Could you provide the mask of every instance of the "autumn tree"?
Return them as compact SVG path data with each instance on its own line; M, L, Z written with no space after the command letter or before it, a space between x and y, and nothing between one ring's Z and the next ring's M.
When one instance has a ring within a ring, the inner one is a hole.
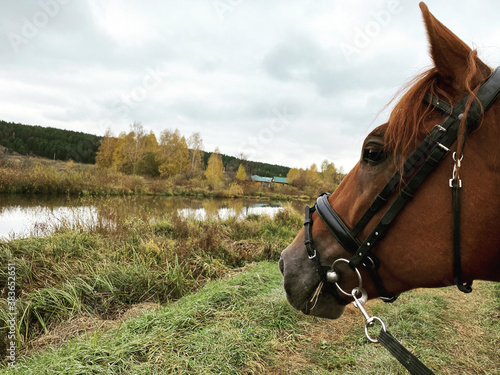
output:
M155 176L159 176L159 166L160 164L157 155L158 155L159 147L155 134L151 130L148 135L144 136L143 143L144 150L143 150L141 158L137 163L136 168L136 173L142 175Z
M173 130L175 131L165 130L161 134L158 154L159 164L159 172L162 177L172 177L180 173L185 172L188 170L190 164L189 157L189 152L185 138L180 133L178 129Z
M113 154L113 165L118 170L125 173L132 174L133 172L133 162L132 162L135 149L134 135L131 131L130 133L121 132L116 141L115 148Z
M203 143L200 132L195 132L188 138L187 143L189 150L190 156L191 170L192 174L195 174L203 169Z
M290 184L294 184L295 181L300 178L301 173L299 169L295 168L291 168L288 173L286 177L287 182Z
M326 159L322 162L321 167L321 172L320 172L322 179L325 183L338 183L338 172L333 162L329 162Z
M237 171L236 175L236 179L241 182L246 180L246 172L244 167L243 164L240 164Z
M117 140L115 148L113 154L113 165L119 170L125 173L129 173L130 174L134 173L135 166L137 162L138 143L136 134L133 130L128 133L121 132ZM139 123L135 123L131 125L131 129L135 126L137 130L141 130L137 128Z
M214 151L208 160L207 167L205 172L205 176L210 184L214 187L218 186L222 183L223 179L223 173L224 169L220 152L217 146Z
M100 146L96 154L96 165L100 168L110 168L113 164L113 153L114 153L117 141L117 138L113 136L110 129L108 129L100 143Z
M313 185L318 184L321 180L319 172L316 164L313 163L306 171L306 176L307 184L309 185Z
M144 159L146 154L156 152L157 144L156 138L152 132L147 135L141 123L139 122L134 122L131 126L131 130L128 134L123 132L120 135L117 140L113 154L113 165L119 170L125 173L133 174L142 173L138 168L139 164L144 171L146 161L145 163ZM151 155L148 159L150 163L152 160Z

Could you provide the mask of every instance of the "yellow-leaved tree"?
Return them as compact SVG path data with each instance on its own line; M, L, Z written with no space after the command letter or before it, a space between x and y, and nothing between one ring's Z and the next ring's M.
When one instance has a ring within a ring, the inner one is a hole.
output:
M246 180L246 172L244 167L243 164L240 164L237 171L236 176L236 180L237 180L241 182Z
M205 172L205 176L212 187L218 187L222 186L224 169L220 152L217 146L214 151L208 160L207 164L207 168Z
M96 154L96 165L100 168L110 168L113 164L113 153L114 153L117 141L117 138L113 136L110 129L108 129L100 143L100 146Z
M299 169L295 168L291 168L288 173L286 177L286 181L290 184L292 184L299 178L300 178L301 173Z
M190 155L191 167L191 172L194 176L203 169L203 143L200 132L195 132L189 137L187 142L189 150Z
M146 144L146 135L143 127L140 122L135 122L131 124L131 130L128 134L123 132L120 135L117 140L113 154L113 165L119 170L126 173L133 174L137 173L137 163L143 158L147 151Z
M133 163L135 148L134 133L132 132L129 133L121 132L117 139L115 148L113 154L113 166L117 168L119 171L130 174L133 173Z
M189 152L185 138L181 136L179 130L175 129L174 131L164 130L161 134L158 154L159 166L159 172L162 177L172 177L187 171L190 165Z
M142 175L157 176L159 175L159 162L157 158L159 147L155 134L151 130L149 134L144 136L143 145L144 149L141 156L140 160L138 161L135 169L135 173Z

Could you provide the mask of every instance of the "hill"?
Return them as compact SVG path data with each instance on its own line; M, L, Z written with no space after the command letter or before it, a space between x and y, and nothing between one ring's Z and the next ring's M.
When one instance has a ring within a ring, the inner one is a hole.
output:
M66 161L70 159L82 163L94 163L97 150L99 148L101 137L85 133L59 129L50 127L35 126L9 122L0 121L0 145L5 146L8 152L16 152L23 155L34 155L47 158Z

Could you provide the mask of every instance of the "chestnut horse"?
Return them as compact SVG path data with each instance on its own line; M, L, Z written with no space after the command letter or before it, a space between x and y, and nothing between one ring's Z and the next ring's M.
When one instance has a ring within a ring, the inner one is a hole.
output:
M308 314L333 319L341 316L347 303L353 300L350 291L358 287L361 279L369 299L379 297L391 302L401 292L420 287L439 287L456 284L464 291L469 291L470 282L475 279L500 281L500 100L496 101L500 87L500 76L478 58L477 54L432 15L422 2L420 6L428 36L434 67L415 78L392 112L387 123L379 126L365 138L359 161L333 194L320 196L314 208L306 208L306 224L291 244L282 252L279 264L288 301L294 307Z

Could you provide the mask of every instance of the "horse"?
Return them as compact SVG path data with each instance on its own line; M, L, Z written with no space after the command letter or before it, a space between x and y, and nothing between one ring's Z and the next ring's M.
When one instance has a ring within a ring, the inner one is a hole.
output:
M500 101L496 101L500 88L500 70L493 70L479 58L477 53L433 16L425 4L419 3L428 37L433 66L413 79L404 90L385 123L375 128L364 140L359 161L332 194L321 194L313 208L306 207L304 226L293 241L281 254L279 265L288 302L296 309L310 315L332 319L340 318L346 305L354 300L380 298L387 302L393 302L400 293L416 288L430 288L456 285L464 292L470 292L472 280L500 281L500 152Z

